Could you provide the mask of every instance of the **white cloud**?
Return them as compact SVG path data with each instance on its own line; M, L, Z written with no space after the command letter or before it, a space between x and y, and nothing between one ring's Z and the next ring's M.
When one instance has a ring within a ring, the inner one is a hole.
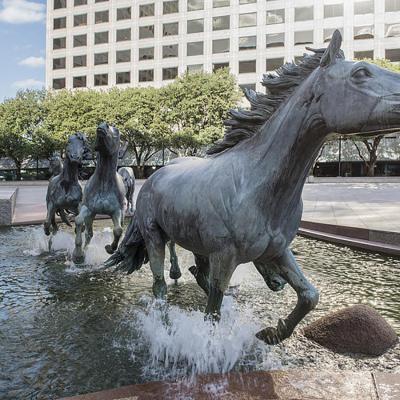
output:
M15 24L21 24L25 23L38 22L44 20L45 16L45 5L43 4L28 0L1 0L0 13L0 22L5 22Z
M18 63L19 65L26 66L34 68L38 68L43 66L44 64L45 66L45 60L43 57L39 57L31 56L32 57L28 57L22 60Z
M44 86L44 82L34 79L30 78L30 79L23 80L14 82L13 85L15 88L20 89L27 89L40 88Z

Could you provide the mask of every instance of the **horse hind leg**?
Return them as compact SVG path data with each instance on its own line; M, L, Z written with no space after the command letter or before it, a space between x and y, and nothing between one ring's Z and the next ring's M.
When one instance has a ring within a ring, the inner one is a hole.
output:
M91 214L85 214L84 220L85 234L85 243L84 248L86 249L90 243L93 236L93 222L95 215Z
M172 240L167 243L169 249L170 257L170 262L171 266L169 275L171 279L172 279L176 281L182 276L181 271L179 267L177 254L176 253L175 248L175 244Z
M85 256L82 245L83 243L82 237L82 233L84 229L84 222L87 217L91 214L90 210L85 206L82 206L79 214L75 219L75 246L72 257L74 263L78 264L82 264L84 262Z
M117 212L112 215L112 219L114 227L113 230L113 241L110 245L106 245L105 248L108 254L112 254L117 250L119 241L123 231L122 226L123 217L122 213L123 214L122 210L118 210Z
M209 258L205 256L199 255L194 253L195 261L195 265L190 267L189 270L195 278L197 283L203 290L208 297L209 291L209 275L210 267Z

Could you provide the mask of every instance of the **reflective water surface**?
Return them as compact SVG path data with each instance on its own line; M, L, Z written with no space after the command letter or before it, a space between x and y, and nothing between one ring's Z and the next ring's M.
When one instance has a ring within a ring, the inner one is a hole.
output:
M233 277L230 290L224 301L221 322L215 326L204 320L202 311L207 300L186 268L194 263L190 253L177 249L184 275L177 286L169 280L168 304L154 303L151 294L151 275L148 266L130 276L102 270L101 263L106 257L104 246L111 234L104 223L97 223L94 243L88 250L86 267L76 267L69 262L73 241L72 231L58 233L54 242L55 251L49 254L41 227L29 227L0 230L0 399L45 399L78 394L153 380L192 376L197 373L236 370L295 368L316 368L400 371L400 345L378 358L354 357L334 354L306 340L299 332L279 346L268 347L253 336L258 330L284 316L293 308L297 297L290 287L279 293L270 292L252 264L239 266ZM372 305L400 332L400 260L354 250L298 237L292 246L309 279L321 290L320 303L317 309L307 317L302 326L330 311L349 305L360 303Z

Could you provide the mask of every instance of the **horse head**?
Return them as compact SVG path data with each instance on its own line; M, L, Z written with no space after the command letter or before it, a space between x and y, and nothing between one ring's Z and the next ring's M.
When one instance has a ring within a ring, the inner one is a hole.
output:
M97 128L96 137L95 150L106 155L111 156L117 156L119 152L120 144L120 134L118 129L105 123L101 123Z
M69 137L66 149L66 156L72 164L73 163L80 164L85 157L89 150L86 135L80 132L77 132Z

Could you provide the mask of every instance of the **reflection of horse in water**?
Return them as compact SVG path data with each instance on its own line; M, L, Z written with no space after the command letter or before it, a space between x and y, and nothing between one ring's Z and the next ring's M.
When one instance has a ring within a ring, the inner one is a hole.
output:
M118 174L122 177L125 189L127 204L127 208L129 212L133 212L133 198L135 187L135 178L134 173L132 168L128 167L122 167L118 169Z
M58 230L56 219L57 214L61 217L62 221L71 227L71 225L67 215L71 212L74 216L78 214L79 205L82 199L82 188L78 179L79 167L84 157L88 150L87 141L85 135L81 133L77 133L69 137L66 149L65 159L60 173L52 178L51 178L48 186L46 199L47 207L47 216L44 225L44 230L46 235L55 234Z
M212 157L204 159L182 159L157 171L144 184L138 196L135 213L125 243L130 256L129 270L138 269L148 257L153 274L153 291L156 297L163 297L167 289L164 277L165 244L170 239L195 254L197 265L194 271L197 280L208 294L207 314L219 314L224 292L237 265L253 261L256 267L267 282L272 277L288 283L297 293L297 303L293 311L275 327L265 328L256 335L268 343L277 343L290 336L297 325L318 303L318 292L303 274L289 247L297 232L302 214L301 192L314 159L329 134L336 132L342 135L400 130L400 75L364 62L349 62L344 60L340 47L342 39L340 33L336 31L327 50L313 50L313 55L306 55L299 64L286 64L274 74L265 75L263 83L267 90L267 95L250 91L246 93L252 109L231 111L224 139L211 149Z

